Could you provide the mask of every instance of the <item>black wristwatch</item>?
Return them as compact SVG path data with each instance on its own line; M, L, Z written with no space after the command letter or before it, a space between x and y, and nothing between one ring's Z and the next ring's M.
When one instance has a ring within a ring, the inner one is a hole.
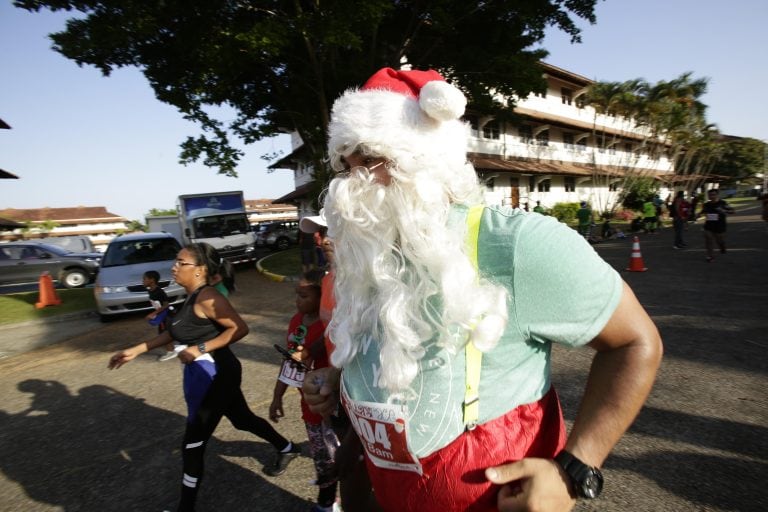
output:
M557 455L554 460L560 465L569 477L574 493L579 497L589 499L597 498L601 493L603 486L603 476L598 468L588 466L572 454L563 449Z
M205 343L201 343L197 345L197 347L200 353L202 354L206 353L206 348Z

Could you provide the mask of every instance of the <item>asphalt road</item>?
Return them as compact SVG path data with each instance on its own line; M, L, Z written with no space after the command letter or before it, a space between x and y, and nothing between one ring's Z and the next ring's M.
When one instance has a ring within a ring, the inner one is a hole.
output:
M627 272L632 239L597 244L594 249L623 274L658 325L665 341L665 357L656 385L642 413L605 463L606 489L598 501L578 504L578 511L768 511L768 401L766 397L768 358L768 230L752 208L731 218L729 226L729 253L706 264L700 225L689 226L687 251L673 251L671 229L640 237L641 253L648 272ZM180 368L176 362L157 363L154 354L146 354L116 372L105 369L110 353L152 334L152 328L135 316L104 325L86 318L40 325L19 325L0 331L0 343L12 346L14 340L64 337L61 342L0 358L0 426L0 511L159 511L174 508L180 477L180 444L185 412L180 383ZM270 479L261 470L272 454L269 445L222 422L208 448L206 474L199 501L199 511L308 510L316 492L310 458L298 458L283 476ZM293 283L270 281L251 269L238 273L239 292L232 300L252 329L250 334L233 348L244 363L243 391L255 413L266 416L280 359L271 344L281 341L293 308ZM588 350L554 349L553 376L569 422L573 419L592 353ZM277 426L286 436L306 444L296 392L285 398L287 416ZM64 335L65 325L79 324L79 333Z

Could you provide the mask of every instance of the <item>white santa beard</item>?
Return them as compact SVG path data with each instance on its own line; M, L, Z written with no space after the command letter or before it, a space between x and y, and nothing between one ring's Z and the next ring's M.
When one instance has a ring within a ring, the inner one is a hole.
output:
M387 187L374 182L370 176L355 175L332 182L325 206L329 224L329 233L334 240L336 250L335 271L335 294L337 302L329 333L336 347L332 356L333 364L340 367L347 363L357 354L369 334L380 347L381 376L380 385L392 390L403 390L415 379L426 342L433 340L455 352L465 344L474 325L486 315L503 316L501 331L506 321L505 295L497 286L477 283L477 273L464 251L464 229L446 229L450 204L446 195L434 192L440 184L396 179ZM497 329L489 334L493 340L474 341L483 350L494 345L502 333ZM419 188L430 185L428 194L422 193ZM435 310L434 303L442 303L442 310Z

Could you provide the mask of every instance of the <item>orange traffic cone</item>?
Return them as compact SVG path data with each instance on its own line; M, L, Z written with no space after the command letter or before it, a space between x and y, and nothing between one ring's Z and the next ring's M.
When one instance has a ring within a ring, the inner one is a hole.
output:
M639 237L635 236L633 240L632 250L629 267L625 270L635 272L642 272L647 271L647 267L645 267L642 257L640 249Z
M62 302L55 291L52 278L48 272L43 272L39 279L39 301L34 305L38 310L50 305L60 305Z

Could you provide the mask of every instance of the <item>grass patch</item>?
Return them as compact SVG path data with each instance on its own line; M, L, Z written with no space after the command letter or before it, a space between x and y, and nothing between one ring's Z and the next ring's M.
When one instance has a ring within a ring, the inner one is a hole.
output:
M295 247L284 251L275 252L264 258L261 262L262 268L267 271L278 275L289 276L298 276L301 272L300 248Z
M40 319L48 318L64 314L85 311L94 311L96 307L92 288L80 288L76 289L59 289L55 291L63 303L57 306L50 306L40 309L35 309L35 304L38 300L38 292L29 292L4 295L0 296L0 324L6 324L17 323Z
M737 197L733 197L724 199L730 206L735 207L747 207L759 205L761 204L756 197L744 197L741 196Z

